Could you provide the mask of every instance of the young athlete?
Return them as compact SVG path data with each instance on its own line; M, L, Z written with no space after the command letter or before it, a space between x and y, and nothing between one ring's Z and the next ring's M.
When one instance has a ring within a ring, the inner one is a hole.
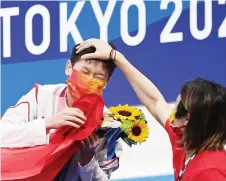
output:
M3 116L0 123L2 128L1 133L2 137L1 146L3 148L14 148L33 147L39 145L49 145L51 135L57 130L65 126L70 126L80 130L87 119L83 112L79 109L71 107L73 102L84 95L91 93L102 95L103 91L116 67L112 60L106 61L95 59L85 60L81 59L82 55L95 52L95 48L91 47L86 49L76 54L77 46L75 46L72 51L71 57L66 64L65 72L68 77L67 84L45 85L36 85L32 90L22 97L15 106L10 107ZM115 148L115 155L109 158L107 151L108 143L106 142L106 138L99 138L97 134L94 133L84 140L79 153L76 153L70 161L64 167L54 180L77 181L81 180L84 181L96 180L94 181L106 181L110 179L112 172L118 168L119 164L119 159L118 157L121 150L121 144L117 140Z

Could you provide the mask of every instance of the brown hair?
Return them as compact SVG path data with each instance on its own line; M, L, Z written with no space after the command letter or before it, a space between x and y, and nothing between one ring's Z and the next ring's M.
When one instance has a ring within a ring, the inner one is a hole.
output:
M74 64L80 60L81 60L82 55L89 54L89 53L93 53L97 50L96 49L95 47L91 47L87 48L82 51L78 53L76 53L77 49L77 46L81 45L79 44L78 44L73 47L71 55L70 60L73 66L74 66ZM111 77L116 67L116 64L112 61L114 60L110 59L106 61L104 61L95 59L93 60L89 60L89 63L93 63L93 62L97 63L101 62L105 67L108 71L108 78ZM112 48L116 50L116 48L113 44L109 44Z
M198 78L191 81L185 83L181 90L181 101L178 105L178 108L175 116L180 117L184 116L189 113L190 115L185 131L183 135L183 140L184 146L186 150L200 151L209 150L223 150L226 143L226 88L225 88L218 84L210 81L205 80L201 78Z

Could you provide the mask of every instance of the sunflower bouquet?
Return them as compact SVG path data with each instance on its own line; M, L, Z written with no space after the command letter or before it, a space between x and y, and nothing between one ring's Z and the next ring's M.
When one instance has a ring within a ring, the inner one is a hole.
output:
M115 107L110 107L109 110L109 115L113 117L115 117L113 118L121 123L120 126L121 132L120 137L130 146L135 145L138 143L140 143L145 142L149 135L149 129L147 125L147 121L146 120L143 112L139 109L135 107L130 106L127 104L125 105L119 105Z

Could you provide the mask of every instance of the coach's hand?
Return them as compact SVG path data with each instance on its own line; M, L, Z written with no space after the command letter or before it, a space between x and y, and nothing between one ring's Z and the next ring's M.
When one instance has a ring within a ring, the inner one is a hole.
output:
M89 53L82 56L81 59L96 59L105 60L109 60L110 56L110 55L112 48L108 43L102 40L91 38L93 39L89 39L83 42L78 46L77 45L77 49L76 53L78 53L90 47L95 47L96 51L93 53Z
M51 117L46 119L46 128L48 132L51 129L55 129L59 128L63 126L71 126L76 128L80 128L85 122L87 119L84 115L84 114L80 109L74 108L66 108L61 111L57 113Z

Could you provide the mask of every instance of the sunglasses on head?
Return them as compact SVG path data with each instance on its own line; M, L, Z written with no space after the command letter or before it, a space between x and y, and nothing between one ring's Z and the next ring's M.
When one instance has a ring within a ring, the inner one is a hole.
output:
M178 118L186 116L188 113L188 111L185 107L182 101L180 99L180 101L177 106L177 109L175 113L175 117Z
M180 100L178 104L177 103L177 108L175 114L174 119L176 118L180 118L185 116L189 113L188 112L185 107L181 100ZM186 127L186 125L178 126L174 126L173 123L174 120L172 120L171 124L170 124L173 130L177 135L181 135L181 129Z

